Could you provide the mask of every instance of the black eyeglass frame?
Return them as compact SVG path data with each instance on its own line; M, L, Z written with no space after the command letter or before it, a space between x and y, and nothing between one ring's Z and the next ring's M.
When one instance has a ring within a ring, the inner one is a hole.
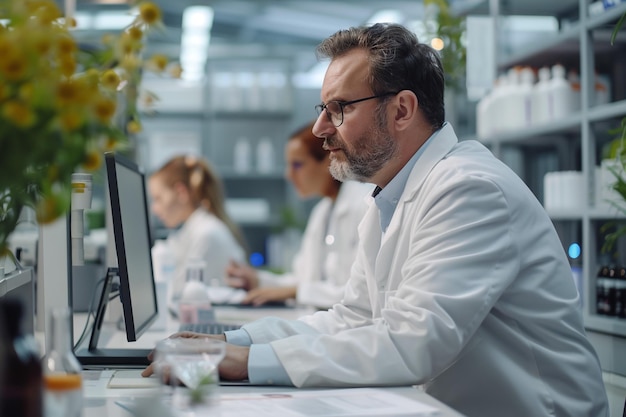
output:
M326 103L319 104L315 106L318 116L325 110L328 120L336 127L342 126L344 119L344 107L353 104L365 101L384 97L392 95L397 95L400 91L396 92L388 92L375 95L363 98L348 101L332 100ZM335 124L332 114L327 110L328 104L332 103L336 103L340 107L340 112L341 118L339 124Z

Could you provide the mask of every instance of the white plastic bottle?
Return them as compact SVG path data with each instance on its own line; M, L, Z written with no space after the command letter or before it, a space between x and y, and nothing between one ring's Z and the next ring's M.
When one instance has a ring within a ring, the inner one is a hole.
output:
M257 171L260 173L270 173L274 168L274 152L273 145L271 139L267 137L262 137L257 145L256 160L257 158Z
M499 128L501 132L505 132L513 130L517 128L521 125L521 117L517 105L519 97L519 68L511 68L507 71L506 78L507 82L500 88L500 97L498 105L498 110Z
M199 260L192 260L188 262L186 269L186 283L183 288L179 302L178 310L179 322L183 324L190 323L205 323L214 320L214 314L210 300L207 286L204 282L206 269L206 263Z
M490 114L493 100L493 94L495 87L478 101L476 109L476 130L478 138L482 139L487 138L492 134L492 126Z
M496 85L492 93L491 102L489 108L489 112L486 117L491 117L490 128L490 135L502 132L506 127L503 120L504 110L502 106L503 102L505 101L508 90L508 80L506 75L500 75L497 80Z
M237 173L248 173L251 168L251 147L249 142L246 137L240 137L236 142L234 148L234 168Z
M581 87L580 76L576 70L570 70L567 75L567 79L570 85L572 92L573 100L571 106L571 111L581 111Z
M514 92L514 110L517 116L515 122L516 122L515 127L519 128L530 127L531 125L532 99L532 92L535 81L535 76L533 70L529 67L522 67L519 71L519 82L518 86Z
M547 67L543 67L538 70L538 80L536 84L534 84L531 95L531 125L541 125L546 123L550 120L549 105L549 87L548 89L550 78L550 68Z
M594 91L594 100L591 105L598 105L607 104L611 101L610 90L611 86L609 76L601 75L596 72L595 76Z
M551 79L548 87L549 97L549 105L551 120L560 120L566 117L572 113L572 109L575 98L569 82L565 77L566 74L565 69L562 65L557 64L552 67L552 79Z

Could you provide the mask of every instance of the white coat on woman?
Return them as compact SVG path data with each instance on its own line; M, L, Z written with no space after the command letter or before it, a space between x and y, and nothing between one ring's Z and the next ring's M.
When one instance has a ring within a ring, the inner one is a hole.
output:
M230 260L246 263L245 252L228 228L222 221L204 208L200 207L194 211L178 230L173 231L168 237L164 245L159 245L159 250L161 254L166 251L173 255L176 267L173 280L168 287L168 302L173 308L186 283L186 274L187 266L192 262L202 261L205 265L205 282L210 284L214 282L223 285L224 271Z
M564 250L546 212L532 193L514 173L476 141L458 142L452 127L446 124L417 160L386 232L382 234L377 207L372 204L359 227L360 243L357 258L341 304L296 321L265 318L244 326L254 344L269 343L295 386L422 385L429 394L470 416L501 417L492 410L508 410L506 416L608 416L607 403L599 362L583 328L578 295Z
M292 270L288 273L279 275L266 271L259 271L259 283L261 287L272 286L297 286L296 297L298 303L319 308L328 308L342 299L346 283L350 276L350 270L355 259L358 243L357 227L367 208L366 198L373 192L374 185L348 181L341 185L338 195L334 203L329 197L322 198L312 209L302 238L301 245L292 263Z

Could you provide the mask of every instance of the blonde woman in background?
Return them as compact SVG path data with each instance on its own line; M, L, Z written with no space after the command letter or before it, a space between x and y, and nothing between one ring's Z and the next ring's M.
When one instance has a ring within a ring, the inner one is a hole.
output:
M205 262L206 282L211 284L220 279L218 285L222 284L224 271L231 260L241 263L246 263L246 245L242 233L225 212L225 198L221 180L207 161L198 157L181 155L172 158L149 177L148 190L152 200L151 210L171 232L158 253L173 256L176 265L174 280L168 284L167 298L170 308L174 308L186 282L186 267L191 263L200 261Z
M248 266L234 263L227 269L230 285L248 290L244 303L257 305L294 299L300 304L325 309L340 301L355 257L358 242L357 227L367 207L364 199L373 191L374 185L349 181L342 183L334 179L329 172L329 152L323 149L323 140L312 134L313 122L292 133L285 147L286 176L302 199L322 197L310 214L300 247L293 261L291 271L281 275L254 269Z

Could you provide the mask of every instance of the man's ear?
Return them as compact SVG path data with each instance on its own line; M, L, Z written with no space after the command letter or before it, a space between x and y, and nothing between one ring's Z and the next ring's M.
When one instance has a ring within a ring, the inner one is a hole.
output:
M415 93L409 90L403 90L397 94L395 98L395 102L394 125L397 130L405 130L413 123L419 110L419 103Z

